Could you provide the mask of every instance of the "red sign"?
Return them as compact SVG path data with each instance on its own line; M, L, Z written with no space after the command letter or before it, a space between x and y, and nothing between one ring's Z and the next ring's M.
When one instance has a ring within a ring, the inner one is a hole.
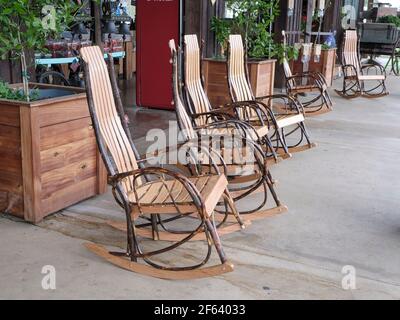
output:
M175 39L176 43L179 43L180 27L180 0L137 0L136 5L137 57L137 82L136 86L137 90L137 105L144 107L166 109L175 109L171 103L173 99L172 90L172 68L170 62L170 51L168 45L169 39Z

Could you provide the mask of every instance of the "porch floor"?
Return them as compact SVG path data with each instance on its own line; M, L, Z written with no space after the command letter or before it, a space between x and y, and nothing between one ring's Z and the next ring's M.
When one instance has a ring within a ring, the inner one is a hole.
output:
M289 208L289 213L255 222L247 230L222 237L226 253L236 268L234 272L219 277L192 281L163 281L124 271L98 258L81 246L86 240L124 247L125 235L104 225L105 219L116 218L123 219L123 214L115 204L110 193L80 203L50 217L36 227L7 216L0 216L0 231L2 242L0 249L0 298L23 299L89 299L189 299L357 299L400 299L400 106L399 79L391 77L388 84L391 95L375 100L360 98L350 101L340 98L332 91L335 107L334 112L307 120L308 127L318 148L298 154L272 169L272 175L279 180L278 195ZM169 120L174 119L174 113L140 109L129 110L133 130L139 144L144 148L144 128L166 128ZM57 289L46 291L41 287L43 265L53 265L56 269ZM356 290L343 290L342 285L342 268L348 264L356 268ZM135 133L135 125L139 122L138 128ZM341 86L338 81L333 87ZM192 244L195 251L198 245Z

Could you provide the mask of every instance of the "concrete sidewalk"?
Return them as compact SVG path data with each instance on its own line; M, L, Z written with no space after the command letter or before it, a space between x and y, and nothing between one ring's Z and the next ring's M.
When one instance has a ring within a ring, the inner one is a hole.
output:
M400 107L399 78L391 77L389 83L390 96L374 100L362 98L347 101L332 93L335 104L335 112L307 120L308 128L319 147L310 151L296 154L290 159L272 168L272 175L279 180L278 191L280 197L289 207L289 212L277 217L255 222L245 231L225 236L222 240L227 254L236 266L235 272L215 278L191 281L166 281L145 277L119 269L88 252L82 245L85 239L123 247L125 239L124 234L111 229L102 222L111 216L123 217L109 194L83 202L49 218L38 226L29 225L4 216L0 217L0 231L2 242L0 250L0 298L23 299L50 299L54 298L77 299L101 298L120 299L337 299L400 299ZM52 291L43 291L41 270L44 265L53 265L56 269L57 289ZM353 266L356 271L356 290L342 290L342 268L347 265ZM197 250L199 245L193 242L191 250Z

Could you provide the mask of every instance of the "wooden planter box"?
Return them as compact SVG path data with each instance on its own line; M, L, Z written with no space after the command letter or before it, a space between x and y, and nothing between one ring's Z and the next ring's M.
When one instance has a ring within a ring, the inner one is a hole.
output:
M36 85L37 87L69 90L75 93L67 96L42 100L30 103L5 100L0 100L0 211L14 215L36 224L48 215L87 198L105 192L107 187L107 174L98 150L86 100L86 94L82 89L42 85Z
M203 69L205 89L208 95L210 102L213 107L217 107L229 103L232 101L230 96L227 75L227 64L225 60L209 59L203 59ZM256 97L259 97L273 94L274 88L275 66L276 60L262 60L260 61L249 61L248 63L249 77L253 91Z
M322 50L321 57L319 62L314 62L312 57L309 64L309 71L314 72L320 72L325 76L328 86L332 86L332 81L333 83L336 61L336 48L330 49ZM301 74L303 71L303 64L301 60L301 55L298 60L293 60L289 63L293 74Z

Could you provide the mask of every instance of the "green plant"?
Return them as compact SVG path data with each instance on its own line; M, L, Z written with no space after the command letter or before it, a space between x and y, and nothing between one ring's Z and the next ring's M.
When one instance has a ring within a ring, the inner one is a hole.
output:
M11 100L24 101L28 100L25 94L22 90L14 88L10 88L8 84L2 81L0 81L0 99L6 99ZM39 96L39 94L37 90L30 90L29 94L30 94L29 100L32 101L37 100Z
M392 23L396 25L398 27L400 27L400 17L394 16L382 16L384 17L380 17L378 21L380 23Z
M227 41L229 37L231 28L231 26L230 22L226 19L222 19L217 17L213 17L211 21L211 28L210 28L215 34L216 40L217 42L220 46L223 52L226 50L227 46Z
M268 1L262 0L258 1L250 0L226 0L227 7L234 12L234 18L230 21L225 19L214 17L211 24L211 28L215 32L217 41L220 46L224 48L230 33L241 33L246 43L247 51L249 58L261 59L264 58L274 58L283 59L285 51L281 43L275 43L273 33L271 32L271 27L276 18L280 14L279 5L279 0L274 0ZM286 47L286 54L289 59L296 57L298 53L293 47Z
M26 57L27 50L37 50L42 51L48 38L58 35L61 31L65 30L72 21L80 6L73 1L67 0L0 0L0 58L5 59L9 58L16 59L20 59L21 64L24 94L28 102L30 100L29 87L28 65Z

